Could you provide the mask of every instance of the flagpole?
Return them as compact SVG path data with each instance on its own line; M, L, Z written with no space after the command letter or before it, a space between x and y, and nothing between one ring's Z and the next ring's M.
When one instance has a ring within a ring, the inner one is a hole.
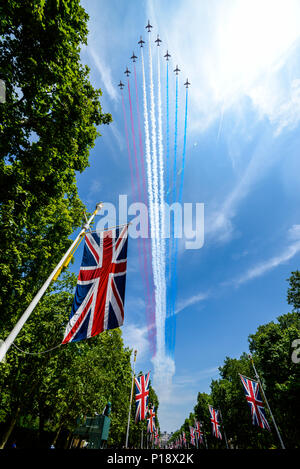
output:
M227 450L228 449L229 449L227 438L225 429L223 421L222 414L219 406L220 417L221 417L222 426L224 433L225 441Z
M126 437L126 442L125 447L127 450L128 446L129 429L130 423L130 418L132 402L133 394L134 383L135 375L135 364L136 360L137 350L135 350L134 353L133 372L132 382L131 391L130 402L129 406L128 419Z
M86 224L84 224L82 229L74 241L61 260L57 265L36 295L21 317L16 324L6 339L0 346L0 363L4 360L6 354L10 347L28 319L38 303L53 280L56 280L63 267L70 262L69 256L73 253L73 250L79 241L83 236L89 227L94 218L101 209L103 205L102 203L98 203L95 210Z
M267 406L273 422L276 432L280 442L282 450L283 449L285 449L285 447L280 433L270 407L267 400L265 393L255 366L254 363L252 355L248 354L250 359L254 370L255 376L258 382L264 399Z

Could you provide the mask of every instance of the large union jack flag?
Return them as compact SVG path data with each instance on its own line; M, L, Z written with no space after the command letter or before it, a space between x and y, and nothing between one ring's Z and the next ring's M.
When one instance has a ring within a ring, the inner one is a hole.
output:
M149 387L150 375L149 371L148 374L135 378L135 390L136 410L135 421L136 423L141 420L145 420L148 407Z
M68 324L64 335L63 344L73 342L92 337L108 329L113 329L122 325L124 320L124 304L126 275L128 232L128 224L126 226L99 233L87 233L85 237L85 243L82 262L78 278L74 299Z
M270 427L266 418L264 406L260 392L259 383L242 375L240 375L241 380L244 388L245 394L247 401L251 409L252 423L264 429L270 431Z
M147 425L147 432L150 433L154 433L156 428L155 425L155 407L148 409L148 413L149 415L147 419L148 424Z
M219 421L219 411L215 409L211 406L209 404L209 411L210 413L212 426L213 434L216 438L221 439L222 439L222 434L220 430L220 425L221 425Z

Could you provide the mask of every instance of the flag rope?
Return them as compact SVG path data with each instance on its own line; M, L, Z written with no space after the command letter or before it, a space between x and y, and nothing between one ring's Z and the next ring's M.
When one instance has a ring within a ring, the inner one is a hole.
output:
M23 350L16 345L17 344L12 343L12 346L18 350L19 351L25 354L32 355L37 355L44 354L50 352L55 349L56 349L62 345L62 343L61 343L57 345L56 346L44 351L36 352L28 352Z

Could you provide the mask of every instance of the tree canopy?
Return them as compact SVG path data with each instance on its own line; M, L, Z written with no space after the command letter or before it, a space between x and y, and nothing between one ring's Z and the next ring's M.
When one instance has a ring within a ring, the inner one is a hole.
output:
M89 152L99 134L98 125L111 122L111 114L103 114L100 102L101 90L94 89L89 80L89 69L80 62L80 47L87 42L87 24L88 16L78 0L25 0L21 2L9 0L0 4L0 71L6 85L6 103L0 103L0 220L2 228L0 232L0 250L1 313L0 317L1 339L8 331L62 256L70 242L68 237L82 223L84 207L78 196L76 182L76 172L82 172L88 165Z
M300 338L300 315L298 309L300 294L299 271L293 272L289 280L288 297L288 303L294 307L292 312L279 316L277 320L258 327L257 331L249 336L249 350L252 355L269 403L278 426L284 443L287 448L300 448L299 422L300 414L299 394L300 388L300 366L292 360L293 344L294 340ZM280 448L280 443L277 437L268 409L266 409L267 418L271 428L271 433L252 424L250 410L247 403L239 374L244 375L255 380L255 374L247 353L243 353L239 358L226 357L223 366L219 367L220 379L212 380L210 394L199 392L194 411L196 419L201 421L204 434L209 448L225 448L224 429L231 448L255 448L259 449ZM222 429L223 437L221 441L212 436L211 424L208 408L208 404L221 411L224 425ZM176 437L185 430L189 438L187 419L178 431L174 433L172 440L176 440Z

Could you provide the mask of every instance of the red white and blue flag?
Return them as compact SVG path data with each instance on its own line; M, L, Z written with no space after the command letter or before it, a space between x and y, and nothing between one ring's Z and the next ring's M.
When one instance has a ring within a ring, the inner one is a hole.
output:
M186 445L186 439L185 432L182 432L182 444Z
M159 437L158 429L156 427L154 434L155 441L154 439L154 441L155 445L159 445L160 444Z
M204 443L203 438L203 433L201 428L201 424L200 421L195 421L195 431L198 442L202 444Z
M117 328L124 323L124 304L126 277L128 230L128 224L126 226L99 233L95 232L87 233L85 237L85 243L82 262L79 274L73 303L69 320L64 334L63 344L77 341L95 336L105 330Z
M141 420L145 420L148 409L149 386L150 376L150 371L148 374L135 378L135 390L136 410L135 421L136 423Z
M215 409L212 406L208 405L209 409L212 426L213 435L217 438L220 439L222 439L222 435L220 429L221 423L220 425L219 418L219 411Z
M264 429L270 431L270 427L266 418L265 410L260 391L259 387L259 383L242 375L240 375L241 380L244 388L245 394L247 401L251 409L252 423Z
M190 431L191 444L194 445L195 445L195 431L194 427L191 426L189 427Z
M148 413L147 422L148 422L147 427L147 432L150 433L154 433L155 429L156 429L155 426L155 407L148 409Z

